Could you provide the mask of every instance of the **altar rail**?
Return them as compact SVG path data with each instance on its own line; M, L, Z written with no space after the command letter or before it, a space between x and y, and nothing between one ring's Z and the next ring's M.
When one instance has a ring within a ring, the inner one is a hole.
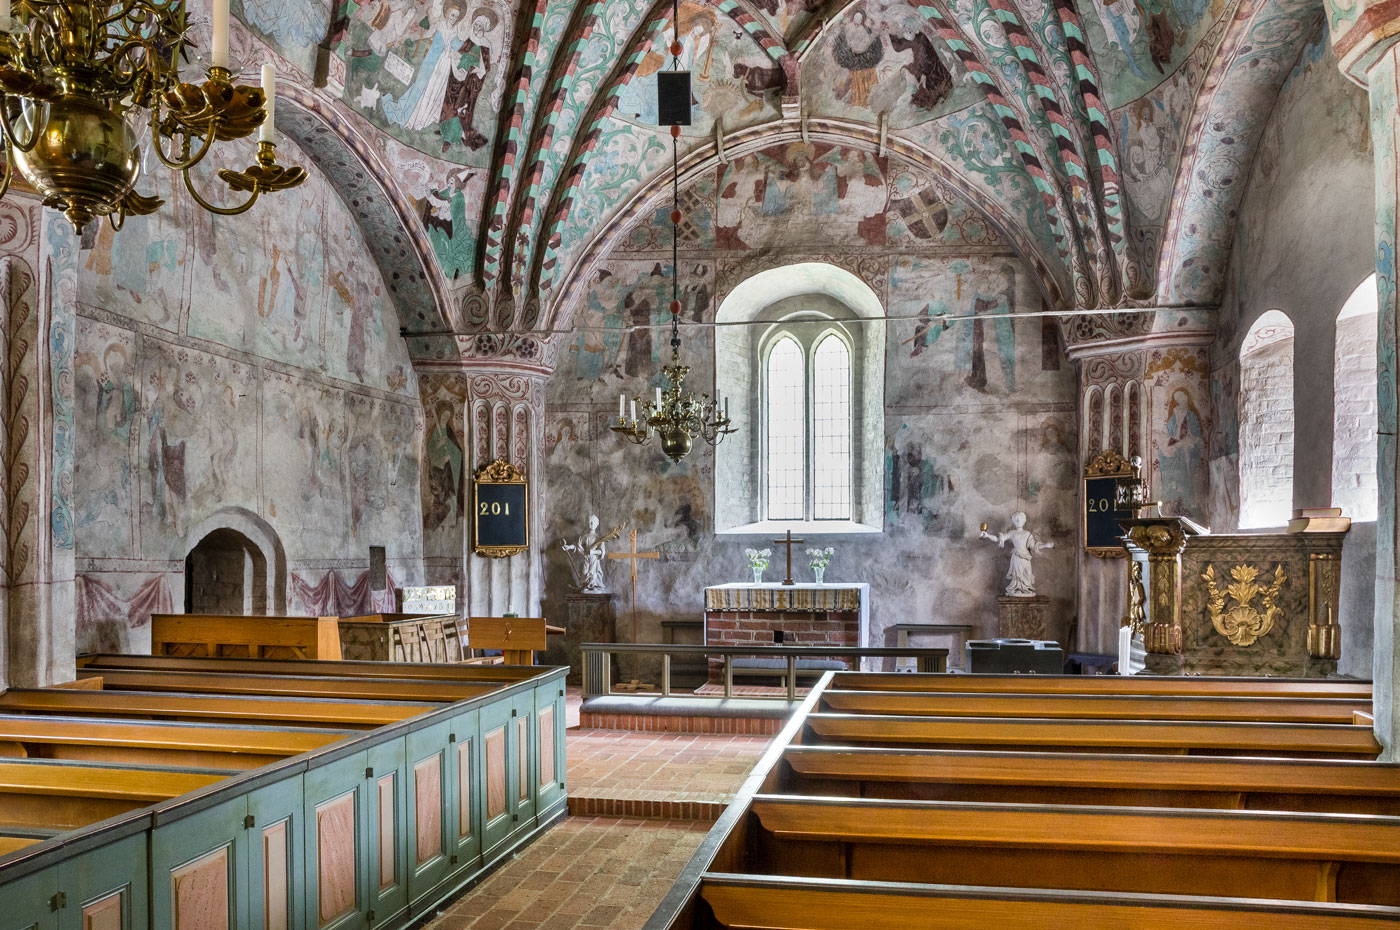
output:
M780 660L783 665L739 667L739 674L772 676L785 679L786 695L773 698L795 702L798 675L807 675L815 679L829 669L799 665L801 659L850 658L915 658L921 673L946 673L948 650L941 648L887 647L791 646L755 647L655 644L587 643L580 646L583 657L583 695L585 699L612 694L612 656L621 654L658 655L662 656L661 695L672 696L671 669L673 656L721 657L723 664L723 698L732 698L736 668L735 658L753 658L763 660Z

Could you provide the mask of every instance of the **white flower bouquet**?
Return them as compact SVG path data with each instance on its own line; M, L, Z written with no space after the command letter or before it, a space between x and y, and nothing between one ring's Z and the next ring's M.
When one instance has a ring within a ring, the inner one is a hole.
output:
M820 569L825 569L829 564L834 554L834 550L831 546L824 548L810 548L805 551L810 559L809 563L811 568L815 570Z
M761 572L765 570L770 563L771 553L771 549L756 550L748 547L745 552L751 567L755 570Z

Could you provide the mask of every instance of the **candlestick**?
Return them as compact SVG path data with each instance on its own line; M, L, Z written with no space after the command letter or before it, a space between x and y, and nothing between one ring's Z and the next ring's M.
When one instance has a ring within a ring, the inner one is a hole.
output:
M265 63L262 68L262 88L264 93L266 117L260 128L259 141L273 143L275 139L274 117L275 111L276 75L274 65L270 63Z
M212 67L228 68L229 62L229 0L214 0L212 12L212 42L210 62Z

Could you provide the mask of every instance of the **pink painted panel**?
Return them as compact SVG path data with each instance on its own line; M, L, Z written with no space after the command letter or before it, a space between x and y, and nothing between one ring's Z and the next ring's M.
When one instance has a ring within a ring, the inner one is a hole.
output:
M319 805L316 810L317 831L318 897L318 914L322 926L354 909L356 894L356 871L355 852L356 826L355 793L352 791Z
M538 713L539 738L540 742L539 756L541 789L551 787L556 781L554 708L552 705L540 709Z
M262 832L263 843L264 925L265 930L289 930L289 877L288 820L282 820L265 828Z
M377 780L378 800L378 833L379 889L382 891L394 885L396 881L395 833L396 829L395 808L395 791L396 773L388 773Z
M125 890L115 892L88 904L82 909L83 930L124 930L124 909Z
M458 783L459 839L470 837L472 833L471 791L472 783L472 740L468 739L458 745Z
M504 725L486 734L485 743L487 792L486 815L488 821L506 813L506 734Z
M414 764L417 862L420 865L440 855L443 851L441 809L442 801L441 752Z
M529 723L529 715L517 718L517 756L517 782L518 800L523 802L530 797L528 754L529 741L528 737Z
M171 872L174 930L228 930L230 910L230 847L223 846Z

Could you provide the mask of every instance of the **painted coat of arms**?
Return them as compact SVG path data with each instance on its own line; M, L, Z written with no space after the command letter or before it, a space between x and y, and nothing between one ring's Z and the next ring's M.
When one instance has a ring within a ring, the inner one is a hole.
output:
M1249 646L1272 629L1281 611L1277 604L1279 593L1286 580L1282 565L1277 565L1272 582L1266 585L1258 583L1260 568L1241 563L1229 571L1233 582L1222 589L1211 565L1202 576L1209 589L1208 611L1214 628L1236 646ZM1253 605L1256 597L1260 598L1260 610ZM1227 600L1235 604L1227 609Z

